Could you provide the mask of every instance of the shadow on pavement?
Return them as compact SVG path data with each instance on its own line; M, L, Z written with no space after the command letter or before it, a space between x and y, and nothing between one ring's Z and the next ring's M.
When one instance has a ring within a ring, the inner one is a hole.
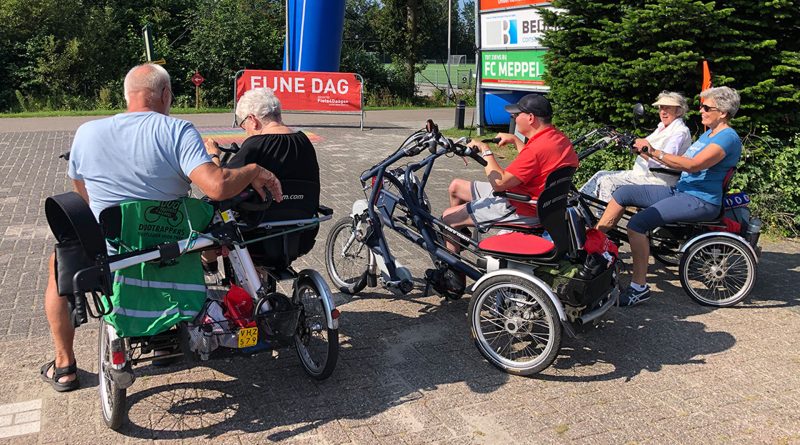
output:
M227 434L263 433L261 440L286 440L312 430L339 432L337 421L374 424L380 414L418 399L444 385L465 385L462 397L476 397L496 390L512 378L485 362L471 342L466 317L468 298L453 302L441 302L423 298L419 292L401 298L380 290L346 298L348 302L359 302L361 310L343 311L339 361L332 378L318 383L305 375L292 347L274 356L263 354L250 358L210 361L171 377L169 383L148 384L148 376L187 370L187 364L169 368L142 367L139 371L140 378L128 394L129 419L120 432L130 437L156 439L212 438ZM726 351L736 345L736 338L727 332L715 331L693 318L717 311L735 311L746 317L749 308L798 307L798 295L786 291L788 278L799 272L797 255L765 252L759 265L759 279L751 297L733 309L718 309L701 306L686 296L679 284L676 268L652 266L650 280L658 286L649 301L632 308L614 308L603 320L574 339L564 337L558 358L550 368L532 378L546 381L575 382L630 380L644 372L656 373L669 366L704 365L706 356ZM398 300L396 312L370 310Z
M677 267L666 267L659 264L651 265L649 278L661 291L654 291L650 300L636 307L614 309L604 321L578 338L565 340L559 357L553 365L555 369L581 369L578 375L550 375L546 372L538 377L546 380L567 381L593 381L623 378L629 380L644 371L657 372L665 366L706 363L702 356L722 352L733 347L737 340L727 332L709 331L705 325L689 318L717 311L735 311L743 317L747 316L748 309L789 307L795 311L800 305L800 297L796 292L786 291L800 281L800 258L795 254L764 252L759 261L755 287L748 298L734 307L723 309L701 306L686 295L679 283ZM591 373L591 366L603 364L597 368L601 373Z
M800 283L800 254L792 253L770 252L764 251L761 256L758 266L758 276L754 289L749 298L745 300L744 305L755 305L766 308L774 308L789 307L795 310L800 310L800 295L797 291L797 287Z
M355 422L373 417L389 409L421 398L441 385L466 384L465 393L476 395L492 392L509 380L508 376L484 362L470 340L466 320L467 300L431 304L416 299L412 294L404 308L414 307L413 313L406 315L383 311L343 311L339 361L333 375L325 381L315 381L304 373L293 348L282 349L276 358L267 353L247 358L203 362L200 366L170 377L171 383L148 386L148 376L186 370L187 364L161 370L150 366L137 369L138 380L129 391L128 400L129 417L119 432L131 437L159 439L214 438L227 432L268 433L261 439L273 441L288 439L336 420L351 419ZM387 298L385 293L365 293L360 300Z

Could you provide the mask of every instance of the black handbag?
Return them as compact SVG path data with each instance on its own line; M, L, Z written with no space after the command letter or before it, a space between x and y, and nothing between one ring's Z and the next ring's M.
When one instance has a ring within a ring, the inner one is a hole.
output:
M76 273L81 270L89 267L94 266L94 262L88 257L80 241L76 240L71 240L55 244L55 273L58 294L62 296L74 296L75 290L73 284L73 278Z
M89 292L94 290L102 291L104 282L88 283L82 280L82 289L74 289L73 278L77 272L98 265L97 260L106 258L106 244L100 227L93 215L87 203L77 193L70 192L47 198L45 205L45 211L50 228L58 242L55 246L55 264L56 280L59 296L72 296L77 291Z

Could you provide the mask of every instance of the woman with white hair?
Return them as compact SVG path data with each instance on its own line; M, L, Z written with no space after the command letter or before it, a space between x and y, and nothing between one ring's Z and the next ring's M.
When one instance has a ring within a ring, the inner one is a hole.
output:
M319 203L320 186L319 167L314 146L307 136L303 132L294 130L283 123L281 113L281 104L271 88L257 88L245 92L238 101L235 112L239 125L248 136L242 144L238 153L225 166L233 168L255 163L275 174L281 184L285 199L280 205L274 205L260 216L265 220L279 220L308 218L317 210ZM300 243L300 254L305 253L313 247L317 229L302 231ZM216 142L209 138L206 142L206 148L214 161L219 164L220 149ZM250 253L255 257L264 254L264 247L259 243L249 244ZM205 265L207 271L214 272L216 263L209 258L204 258L209 264ZM247 235L256 238L262 233L254 230Z
M595 196L603 201L608 202L611 198L612 194L618 187L628 184L648 184L674 186L680 176L680 172L668 168L657 159L646 159L638 156L632 170L618 171L598 171L581 189L582 193ZM691 135L682 118L688 110L687 100L679 93L667 91L662 91L652 105L658 107L660 122L655 131L644 139L637 139L636 143L641 145L646 142L651 146L665 153L681 156L687 149L691 143Z
M700 107L702 124L708 128L689 148L682 156L665 152L652 146L648 141L639 141L633 146L646 161L655 159L665 166L682 172L680 178L675 187L652 185L625 185L616 190L598 224L598 229L605 232L615 227L628 205L642 209L628 221L627 230L633 261L633 274L630 286L621 293L619 301L624 306L636 304L649 298L650 290L646 283L646 278L649 256L648 232L672 222L709 221L719 216L722 204L723 182L728 172L737 165L741 155L742 144L737 132L730 127L729 123L739 109L740 97L737 91L728 87L716 87L701 92L703 103Z
M271 88L258 88L246 91L238 101L235 112L239 125L249 137L242 143L240 151L228 162L228 167L238 167L248 164L255 163L274 173L280 181L291 180L304 180L319 183L319 168L313 144L303 132L298 132L285 125L282 120L281 104ZM209 138L206 142L206 149L217 163L220 151L216 142Z

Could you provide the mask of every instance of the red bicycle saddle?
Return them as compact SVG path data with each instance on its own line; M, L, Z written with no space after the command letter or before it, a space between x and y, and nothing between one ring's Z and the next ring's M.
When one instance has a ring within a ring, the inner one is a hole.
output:
M487 252L517 256L540 256L550 253L555 247L553 243L538 236L519 232L513 232L504 234L492 236L485 239L479 243L479 249Z

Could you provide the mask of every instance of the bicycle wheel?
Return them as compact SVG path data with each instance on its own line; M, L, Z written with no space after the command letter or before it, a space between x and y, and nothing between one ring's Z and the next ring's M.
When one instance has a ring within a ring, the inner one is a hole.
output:
M301 305L302 309L295 338L295 347L305 372L314 379L321 380L325 379L331 375L337 363L339 346L338 337L338 329L331 329L327 327L326 309L322 301L321 292L311 280L301 280L297 285L295 293L297 303Z
M702 240L691 246L684 255L681 260L679 271L681 284L685 292L693 299L703 305L719 307L728 307L737 304L749 295L755 283L756 269L755 259L749 249L741 241L721 236L717 236Z
M679 251L680 245L673 234L667 229L659 227L652 232L650 239L651 252L654 259L667 266L679 266L682 254Z
M111 355L111 338L114 328L110 325L102 318L100 318L100 326L98 334L98 341L99 361L98 365L99 389L99 394L101 406L101 411L104 423L113 430L118 430L121 425L124 418L126 407L126 389L118 388L112 379L110 371Z
M339 290L350 295L360 292L366 286L369 263L369 250L363 241L364 234L359 226L355 225L353 217L344 217L336 222L328 234L325 247L326 267L328 274L332 281Z
M475 291L469 305L469 315L473 339L481 354L493 365L511 374L518 375L532 375L545 369L554 361L560 348L561 336L561 326L555 306L543 291L526 280L515 276L496 276L485 281Z

